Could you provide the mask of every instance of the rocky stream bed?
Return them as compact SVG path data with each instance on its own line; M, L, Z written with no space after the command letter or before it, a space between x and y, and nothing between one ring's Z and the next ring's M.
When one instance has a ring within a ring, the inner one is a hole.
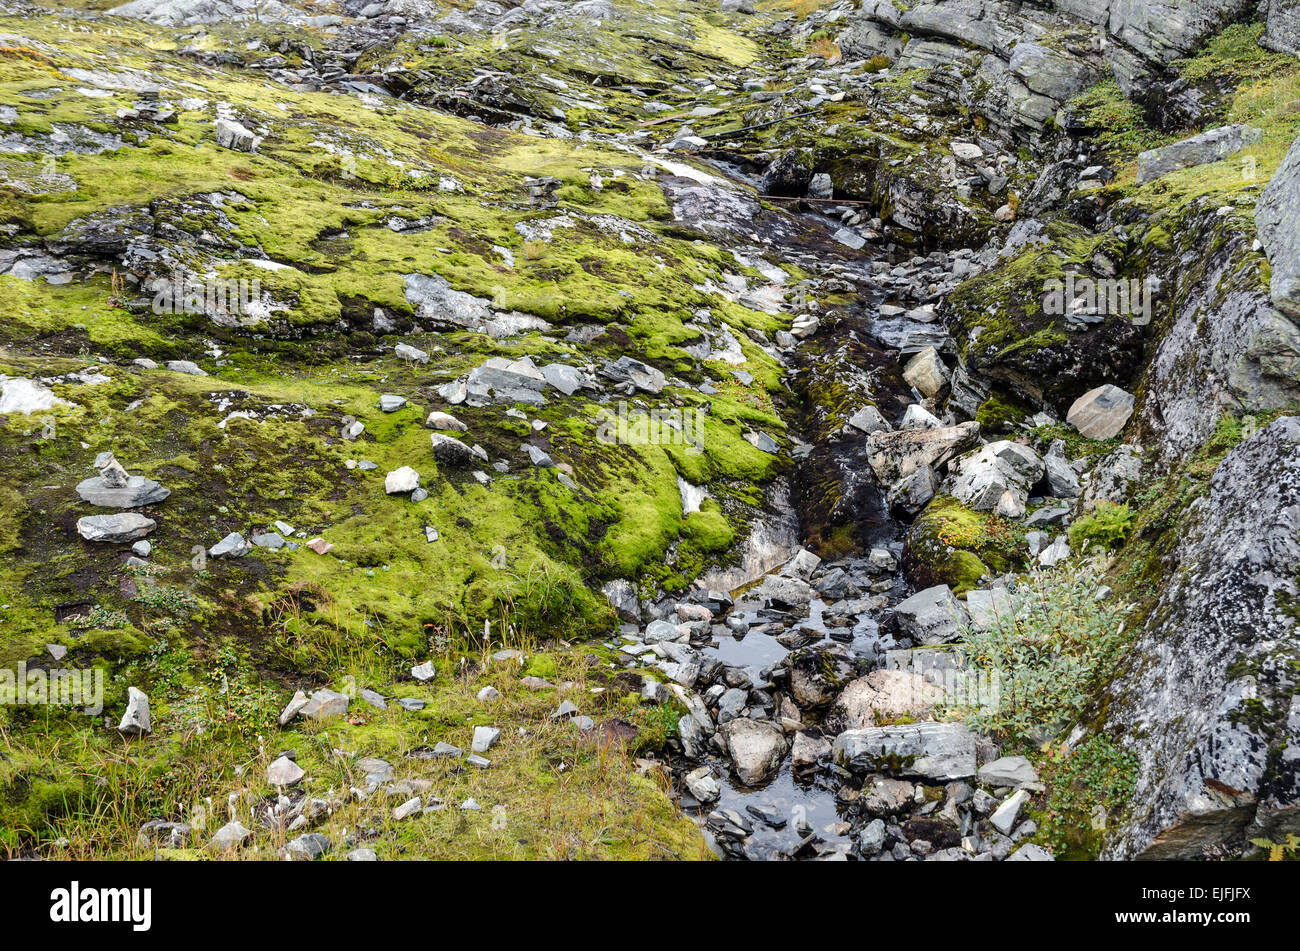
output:
M1295 0L1153 0L651 0L369 1L144 0L37 4L0 0L0 667L37 675L0 696L0 854L24 857L681 858L965 861L1248 857L1299 832L1300 374L1300 55ZM62 704L40 692L67 670L99 677L98 696Z

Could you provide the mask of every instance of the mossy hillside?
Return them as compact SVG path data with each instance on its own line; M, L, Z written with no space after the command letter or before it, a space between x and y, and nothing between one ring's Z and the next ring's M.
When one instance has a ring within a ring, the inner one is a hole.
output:
M165 642L127 666L108 685L106 700L121 705L126 681L151 683L155 734L137 741L85 728L85 716L56 707L5 707L0 725L0 777L8 793L0 803L0 852L53 857L172 858L213 857L203 846L210 834L228 819L227 800L233 794L241 821L258 832L252 847L235 857L269 860L291 835L249 821L250 809L263 810L276 791L265 783L265 768L283 749L291 749L309 777L289 795L332 798L365 782L357 758L378 756L393 764L397 778L427 781L447 808L399 823L390 816L396 799L336 799L332 812L315 825L335 843L330 859L341 860L349 847L365 844L385 859L659 858L698 859L710 856L694 824L667 801L663 773L638 773L635 753L662 744L682 710L641 703L630 672L615 673L608 650L576 651L557 646L518 662L494 663L485 652L447 658L429 686L402 677L384 654L366 653L364 633L352 632L355 647L332 686L352 693L373 686L391 699L383 712L355 698L346 717L318 724L300 721L279 729L273 722L288 692L268 692L252 655L225 646L198 654ZM442 739L468 749L474 725L511 724L491 752L488 770L417 757ZM189 849L157 853L135 837L139 824L162 816L195 824L197 839ZM548 716L565 696L575 699L600 725L591 735ZM523 675L547 676L557 687L533 691L519 683ZM427 705L417 713L402 711L396 697L421 698ZM493 702L476 699L488 685L500 692ZM471 796L483 807L480 813L458 809Z
M785 442L781 369L746 333L781 329L785 318L750 310L698 289L740 268L724 248L675 235L662 191L634 152L497 131L405 102L303 93L177 56L166 30L89 20L71 52L65 34L42 19L4 22L41 56L0 54L0 100L17 108L25 135L47 136L57 121L123 138L122 148L57 157L54 169L77 189L4 190L0 212L19 227L10 244L75 237L107 222L114 237L91 253L103 276L58 286L0 278L16 315L0 337L0 373L48 379L96 365L111 383L53 382L55 393L74 403L42 418L8 417L0 426L3 483L0 580L5 663L42 658L47 642L70 647L66 663L103 669L109 684L105 715L120 712L128 683L150 693L158 723L150 740L132 745L80 718L5 721L7 847L42 852L60 836L130 854L137 824L151 817L190 818L195 802L223 797L258 773L256 737L278 737L269 721L294 688L356 683L399 692L411 662L432 655L449 676L466 650L605 631L613 620L596 587L618 573L673 591L726 557L784 464L743 438L757 429ZM625 756L585 755L564 750L487 774L485 806L533 783L556 788L546 810L524 812L512 839L457 839L468 855L697 856L699 838ZM607 446L593 437L602 405L583 395L519 409L548 426L538 434L500 407L443 406L435 388L495 355L596 364L628 352L692 383L713 382L714 396L677 386L632 402L706 412L700 453L679 445ZM230 278L255 278L286 308L262 326L218 327L201 315L157 313L119 266L128 234L165 226L176 262ZM503 340L466 332L382 336L370 324L376 306L407 329L417 323L401 278L412 272L442 275L456 288L563 324L601 323L607 332L585 349L539 332ZM81 543L73 524L90 510L71 491L104 449L173 491L147 514L158 520L150 569L126 569L122 548ZM164 99L207 99L166 126L120 122L114 114L136 98L128 89L104 98L52 94L136 68L161 77ZM422 418L432 408L452 410L471 427L467 439L511 464L485 488L467 471L439 469ZM228 532L268 529L277 518L335 545L330 553L258 550L237 562L193 557ZM366 736L366 752L455 737L472 717L469 696L455 696L431 720L412 717ZM753 384L741 384L725 364L688 358L702 308L739 340ZM648 749L663 741L678 711L641 706L627 690L607 691ZM221 150L212 141L212 103L219 101L265 138L256 155ZM422 504L382 493L383 473L411 464L432 495ZM530 208L523 179L531 174L559 177L558 209ZM135 356L199 361L207 378L129 366ZM570 467L576 490L521 455L530 440ZM678 475L710 493L700 512L682 516ZM388 353L402 339L434 354L428 365L407 364ZM573 223L540 243L520 232L564 214ZM547 651L564 679L583 651L558 643ZM404 394L413 405L389 416L376 409L380 393ZM293 730L286 737L309 762L321 740ZM367 424L357 443L338 438L344 415ZM393 844L419 855L431 848L421 835ZM58 619L52 606L72 603L88 612ZM46 162L30 161L23 181L40 181ZM262 256L283 266L272 271L246 263ZM578 796L608 781L615 794ZM506 708L502 721L533 716Z
M359 61L362 69L384 72L389 81L408 84L410 98L443 104L442 90L473 78L477 69L508 73L508 96L478 105L461 103L459 108L528 116L534 120L557 122L573 130L620 131L640 127L654 130L663 120L680 114L671 111L657 115L644 110L644 99L628 88L646 89L668 106L699 102L681 88L683 81L712 80L752 63L760 53L755 41L731 28L734 18L675 0L629 3L615 2L615 16L596 23L573 17L551 26L505 31L492 36L444 37L434 44L402 39L391 48L372 50Z

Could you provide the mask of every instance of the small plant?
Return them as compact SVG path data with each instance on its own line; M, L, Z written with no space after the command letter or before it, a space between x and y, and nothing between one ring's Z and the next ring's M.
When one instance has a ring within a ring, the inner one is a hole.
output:
M1252 844L1263 849L1267 852L1267 860L1271 862L1300 860L1300 836L1289 834L1284 841L1280 843L1262 838L1250 840Z
M140 588L134 599L139 602L177 616L184 616L196 612L200 606L199 599L185 589L161 585L147 585Z
M126 627L129 621L123 612L112 609L108 609L96 604L87 615L73 620L72 626L79 629L116 629Z
M1139 762L1134 754L1119 747L1104 736L1097 736L1071 749L1062 744L1049 748L1042 769L1049 791L1045 807L1037 817L1040 841L1057 855L1082 858L1095 858L1107 829L1124 813L1136 786Z
M842 52L836 43L827 36L819 36L810 41L806 51L811 55L821 56L829 62L837 61L842 57Z
M997 700L968 714L973 727L1000 734L1013 743L1036 746L1046 735L1053 736L1078 718L1098 685L1109 673L1123 645L1123 612L1107 600L1098 600L1099 577L1083 565L1071 570L1033 573L1021 581L1008 611L999 612L994 624L964 630L961 646L973 669L988 673L997 690Z
M1127 503L1119 504L1103 500L1098 502L1095 511L1079 518L1071 526L1068 533L1071 546L1075 551L1090 551L1098 547L1106 551L1114 550L1123 543L1134 523L1136 517Z

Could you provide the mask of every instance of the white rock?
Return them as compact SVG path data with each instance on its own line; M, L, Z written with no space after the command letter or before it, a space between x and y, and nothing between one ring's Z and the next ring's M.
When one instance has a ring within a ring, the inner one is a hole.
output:
M405 466L388 473L385 479L385 493L390 494L409 494L420 486L421 477L419 473L410 466Z

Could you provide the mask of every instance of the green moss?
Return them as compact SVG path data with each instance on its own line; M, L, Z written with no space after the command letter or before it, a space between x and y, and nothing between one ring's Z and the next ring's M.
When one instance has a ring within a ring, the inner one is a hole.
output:
M908 533L903 564L905 572L918 588L947 583L957 594L962 594L978 586L982 575L999 575L1024 565L1027 554L1022 527L995 514L977 512L963 506L952 497L940 496L933 500L915 521Z
M982 403L976 413L976 421L980 423L982 433L1007 433L1012 431L1031 414L1025 406L1011 397L1007 397L1000 394L994 394Z
M1071 548L1076 551L1090 551L1098 547L1104 550L1114 549L1123 543L1134 523L1135 517L1127 504L1116 504L1101 499L1092 512L1082 515L1071 524L1068 532Z

